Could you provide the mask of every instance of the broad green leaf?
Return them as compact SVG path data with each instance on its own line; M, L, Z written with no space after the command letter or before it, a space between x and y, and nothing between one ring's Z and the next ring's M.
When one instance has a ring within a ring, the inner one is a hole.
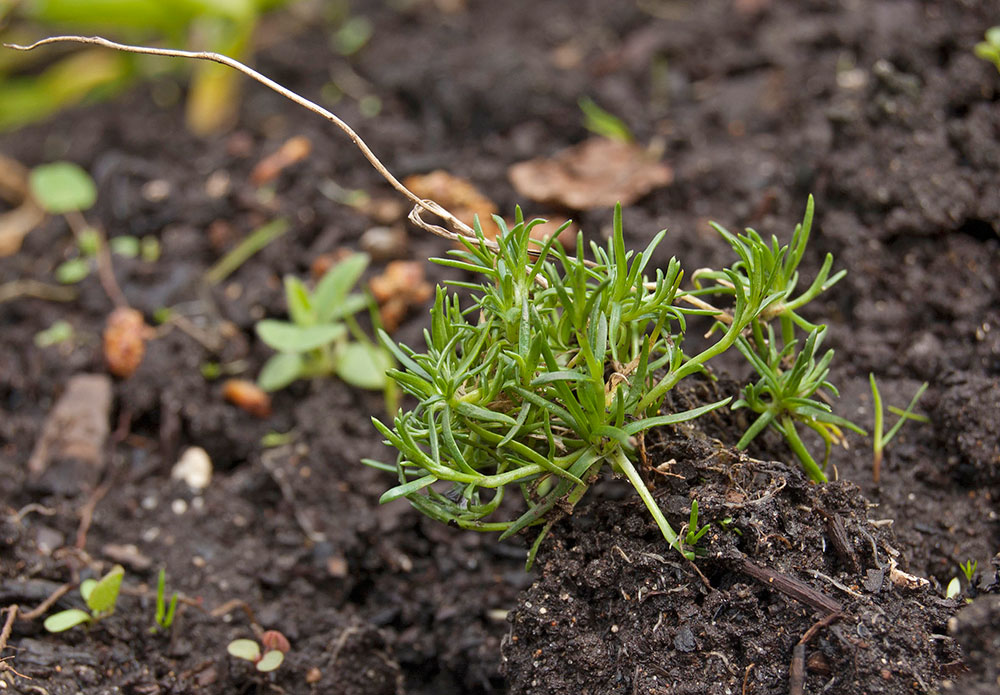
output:
M120 235L109 240L109 246L112 252L120 256L131 258L135 258L139 255L141 243L137 237L130 235Z
M96 583L85 600L92 613L104 613L113 611L117 599L124 574L124 567L117 565Z
M278 353L270 358L263 366L257 380L258 386L266 391L276 391L282 389L296 380L302 371L303 361L301 355L297 353Z
M368 254L362 253L354 253L330 268L317 285L312 295L315 309L320 322L327 321L335 317L347 315L355 312L339 310L339 306L347 297L349 292L358 282L370 261Z
M47 631L55 633L64 631L81 624L90 622L92 619L89 613L80 609L69 609L49 616L44 622L44 626Z
M87 601L98 582L96 579L87 579L80 583L79 591L84 600Z
M385 351L375 346L354 342L347 344L340 354L337 369L337 375L348 384L364 389L377 390L384 388L386 381L386 370L392 367L392 360Z
M293 353L305 352L324 346L341 339L346 335L347 328L341 324L325 324L309 326L300 326L284 321L266 319L256 323L256 331L261 340L272 348L280 352Z
M259 646L256 641L248 639L238 639L229 643L227 647L227 652L232 656L254 662L258 661L261 655Z
M69 162L55 162L50 164L41 165L31 170L29 177L29 183L32 195L43 209L50 214L63 214L68 212L88 210L96 202L97 192L96 186L87 172L77 165Z
M272 650L265 653L256 664L256 670L263 672L268 672L276 670L283 662L284 658L284 653L278 650Z
M91 273L91 263L90 259L84 258L75 258L66 261L57 266L54 272L56 280L62 284L74 284L82 281Z
M317 315L308 291L303 282L293 275L286 275L284 279L284 286L289 315L293 322L299 326L310 326L317 323Z

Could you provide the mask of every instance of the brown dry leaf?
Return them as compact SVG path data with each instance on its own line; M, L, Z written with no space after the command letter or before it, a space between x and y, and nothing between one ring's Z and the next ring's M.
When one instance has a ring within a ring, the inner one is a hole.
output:
M623 205L629 205L653 190L669 185L673 179L673 172L667 165L652 157L641 146L604 138L591 138L577 145L561 151L550 159L539 158L513 165L508 171L509 179L519 193L541 203L553 204L576 210L610 207L619 202Z
M152 336L153 330L145 324L142 313L129 307L118 307L108 316L103 337L104 356L110 372L119 378L128 378L133 374L142 362L145 351L145 341Z
M270 182L275 178L286 168L305 159L311 152L311 141L304 136L295 136L286 141L277 151L259 161L250 174L250 182L257 186Z
M373 295L380 308L380 320L386 331L391 333L397 328L411 307L418 306L429 300L433 294L433 289L424 276L424 267L421 262L409 261L393 261L387 265L383 273L371 279L369 285Z
M242 379L228 379L223 386L223 398L258 418L268 418L271 413L271 399L269 395L253 382Z
M45 213L33 200L29 194L28 171L21 163L13 159L0 155L0 197L17 208L0 215L0 257L10 256L18 252L25 236L39 225L44 219Z
M495 238L497 231L491 217L498 212L497 206L485 196L471 183L442 170L437 170L427 174L410 176L403 181L404 185L420 198L433 200L453 214L466 225L473 226L474 218L478 215L484 234L488 238Z

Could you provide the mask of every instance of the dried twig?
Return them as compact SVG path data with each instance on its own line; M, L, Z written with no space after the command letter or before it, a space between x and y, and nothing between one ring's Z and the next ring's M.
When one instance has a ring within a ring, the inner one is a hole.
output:
M111 41L97 36L88 37L71 35L45 38L30 45L4 44L8 48L21 51L29 51L41 46L58 43L77 43L97 45L125 52L166 57L177 57L216 62L238 71L302 107L326 119L343 131L382 177L398 192L415 205L409 217L412 222L425 231L455 241L462 237L476 239L474 230L436 202L422 199L405 186L387 169L364 141L348 124L333 113L236 60L214 52L177 50L124 44ZM444 219L455 231L451 231L442 227L424 222L421 218L421 210ZM498 249L494 241L486 240L487 245L493 249Z
M54 604L74 587L74 583L70 582L62 585L54 591L51 595L30 611L19 616L21 620L33 620L39 617L48 611Z
M7 642L12 631L13 624L17 616L19 608L17 604L6 607L7 617L0 634L0 653L7 648ZM0 658L0 672L7 670L22 678L30 680L30 677L20 673L12 667L6 658Z

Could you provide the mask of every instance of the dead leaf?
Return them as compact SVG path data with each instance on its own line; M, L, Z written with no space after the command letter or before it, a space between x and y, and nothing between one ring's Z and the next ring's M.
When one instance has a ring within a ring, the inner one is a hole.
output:
M271 181L275 178L286 168L305 159L311 152L311 141L304 136L295 136L288 140L275 152L261 160L254 168L250 175L250 181L255 185L262 185Z
M495 238L497 230L491 218L498 212L497 206L477 189L472 183L442 170L437 170L427 174L410 176L403 181L404 185L421 198L433 200L456 216L460 220L471 227L477 214L486 238Z
M430 299L433 294L433 287L425 280L423 263L412 261L393 261L387 265L383 273L371 279L369 285L373 295L380 308L380 320L386 331L391 333L397 328L411 307L422 305Z
M513 165L508 171L508 176L518 193L538 202L557 205L575 210L583 210L613 206L618 202L628 206L655 189L669 185L673 179L673 172L667 165L650 156L645 149L637 145L604 138L591 138L577 145L561 151L550 159L539 158Z
M28 462L29 475L36 481L45 476L47 486L59 494L74 495L83 487L94 487L104 467L104 445L110 430L109 421L112 398L112 386L109 378L102 374L81 374L69 378L64 392L50 412Z
M133 374L142 362L145 351L145 342L152 334L152 329L145 324L143 316L140 312L129 307L118 307L109 315L103 337L104 356L110 372L121 378L128 378Z
M228 379L223 386L223 395L226 400L258 418L268 418L271 413L271 399L269 395L253 382L241 379Z

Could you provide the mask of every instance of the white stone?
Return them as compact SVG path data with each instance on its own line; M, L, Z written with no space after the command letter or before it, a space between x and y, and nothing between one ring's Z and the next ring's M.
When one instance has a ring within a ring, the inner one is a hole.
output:
M182 480L195 490L203 490L209 485L212 475L212 463L206 451L199 447L189 447L181 456L171 471L171 478Z

